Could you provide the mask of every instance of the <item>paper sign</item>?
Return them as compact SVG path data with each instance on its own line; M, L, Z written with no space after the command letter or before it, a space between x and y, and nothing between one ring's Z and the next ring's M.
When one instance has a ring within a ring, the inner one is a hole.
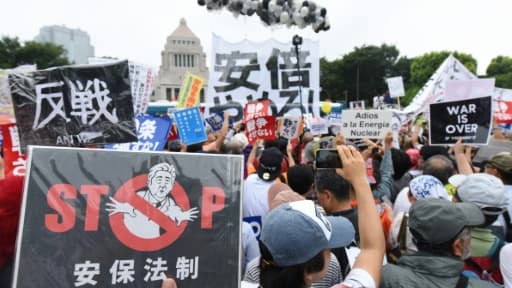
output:
M211 115L209 117L205 118L205 122L211 127L213 131L218 131L222 128L224 120L224 118L223 113L219 113Z
M446 81L446 94L443 100L443 102L463 100L472 98L483 97L488 96L493 94L495 82L494 77L489 79L460 80L450 80Z
M281 136L287 139L293 139L298 137L299 131L299 127L300 121L299 117L293 116L285 116L282 121L282 124L280 128L280 136Z
M512 123L512 101L494 101L494 116L496 123L503 124Z
M267 100L262 100L264 101L259 101L247 103L244 108L244 122L246 122L249 120L269 115L269 101Z
M350 109L355 110L364 110L365 108L365 102L363 101L352 101L348 103L350 104L349 105Z
M328 124L326 120L321 118L312 118L309 123L309 125L310 131L313 136L317 135L326 134L328 133Z
M401 76L396 77L388 78L386 80L388 87L390 97L393 98L401 97L405 95L404 85L403 84L403 80Z
M443 145L456 143L459 137L466 143L477 144L487 144L490 134L490 128L492 123L491 96L486 97L465 100L430 104L430 118L429 123L430 127L429 131L430 135L430 145Z
M4 174L7 175L12 174L16 176L24 176L26 169L26 154L22 154L18 133L18 129L14 123L9 123L11 124L0 125L3 139L3 150L4 170Z
M200 92L203 86L204 80L199 76L193 74L189 72L187 72L184 79L182 86L180 90L180 94L178 100L178 108L186 108L198 106L200 101Z
M207 137L205 128L203 124L203 120L198 107L189 108L180 110L174 112L174 117L178 129L180 140L187 145L195 144L206 141Z
M246 131L249 143L252 144L256 142L256 140L260 139L267 140L271 140L275 139L275 116L265 116L263 117L256 118L247 121L246 126Z
M341 127L341 133L348 139L364 138L381 139L385 137L386 133L392 129L391 124L392 122L393 112L389 110L366 110L362 111L358 110L344 110L343 115L343 119Z
M105 148L109 149L127 151L163 151L166 144L171 124L171 119L167 117L155 117L147 115L138 115L135 120L138 142L124 143L105 145Z

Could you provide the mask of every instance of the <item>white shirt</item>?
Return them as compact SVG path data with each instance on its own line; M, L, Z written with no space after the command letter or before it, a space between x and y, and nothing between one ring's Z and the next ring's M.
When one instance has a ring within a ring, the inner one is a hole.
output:
M244 183L243 206L243 217L261 216L262 220L267 215L269 211L268 194L268 190L276 181L264 181L255 173L249 176L248 176Z
M411 204L408 197L409 187L407 186L402 189L397 196L394 204L393 209L394 215L397 215L402 212L406 214L409 210L411 206Z
M342 283L331 288L375 288L376 286L375 282L371 276L367 271L362 269L357 268L352 270L351 270L345 279Z
M512 243L504 246L502 248L500 252L500 268L504 281L505 288L512 288Z

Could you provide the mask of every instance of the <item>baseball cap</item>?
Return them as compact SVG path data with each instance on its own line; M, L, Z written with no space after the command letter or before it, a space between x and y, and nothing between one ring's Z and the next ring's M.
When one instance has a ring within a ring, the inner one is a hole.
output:
M441 181L435 177L430 175L420 175L411 180L410 185L409 183L410 190L413 195L417 200L422 199L441 199L450 200L449 196Z
M262 151L262 155L260 156L259 161L257 172L260 178L266 181L271 181L277 178L281 172L281 166L283 155L278 148L274 147L270 147Z
M476 174L472 174L465 177L457 188L457 197L463 202L472 203L483 209L482 212L486 215L500 215L507 206L507 199L505 193L505 188L503 182L495 176L485 173L478 173ZM482 208L499 208L499 210L495 211L488 210Z
M512 174L512 153L508 152L502 152L493 156L488 162L490 164L503 171L508 174Z
M417 242L426 243L432 245L444 244L453 239L466 227L471 227L478 226L484 223L484 216L479 208L475 204L469 203L455 203L441 199L423 199L415 202L412 206L409 212L409 227Z
M325 216L319 207L312 200L302 200L281 205L270 211L266 218L262 230L260 239L270 252L274 262L277 266L284 267L296 265L307 262L324 249L342 247L346 246L352 242L354 238L355 232L353 225L349 220L343 217L333 217Z

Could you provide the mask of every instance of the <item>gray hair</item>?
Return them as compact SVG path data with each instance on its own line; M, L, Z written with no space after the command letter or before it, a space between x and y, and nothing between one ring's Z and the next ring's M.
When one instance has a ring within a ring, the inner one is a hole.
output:
M148 186L154 177L157 172L162 171L167 172L171 175L172 181L173 183L176 177L176 170L174 166L170 164L163 162L165 163L160 163L153 166L149 169L149 171L147 180Z

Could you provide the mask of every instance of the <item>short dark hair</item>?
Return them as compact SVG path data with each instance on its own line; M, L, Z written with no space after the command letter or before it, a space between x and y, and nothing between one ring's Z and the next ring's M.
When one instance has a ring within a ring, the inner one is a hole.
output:
M402 150L394 148L391 148L391 153L394 171L393 179L398 180L411 168L412 164L410 158L407 153Z
M329 263L324 263L323 250L305 263L286 267L280 267L273 264L273 259L271 254L267 247L259 240L259 244L261 255L259 269L260 267L260 283L261 287L270 288L293 287L302 288L306 288L305 277L305 273L313 273L321 271L325 265L329 265Z
M318 192L330 191L338 201L350 201L350 190L351 184L343 177L336 173L335 169L322 169L316 171L315 182L316 188Z
M302 165L297 165L290 167L287 171L287 178L288 184L292 190L302 195L306 194L309 190L314 182L314 175L312 167L308 165L300 164Z
M434 146L424 145L420 150L420 154L424 161L426 161L432 157L436 155L442 155L448 157L449 157L449 155L448 151L445 147L441 146Z
M441 181L444 185L448 184L448 180L455 172L455 168L453 162L447 157L443 155L434 155L427 160L423 165L423 175L430 175L435 177Z

